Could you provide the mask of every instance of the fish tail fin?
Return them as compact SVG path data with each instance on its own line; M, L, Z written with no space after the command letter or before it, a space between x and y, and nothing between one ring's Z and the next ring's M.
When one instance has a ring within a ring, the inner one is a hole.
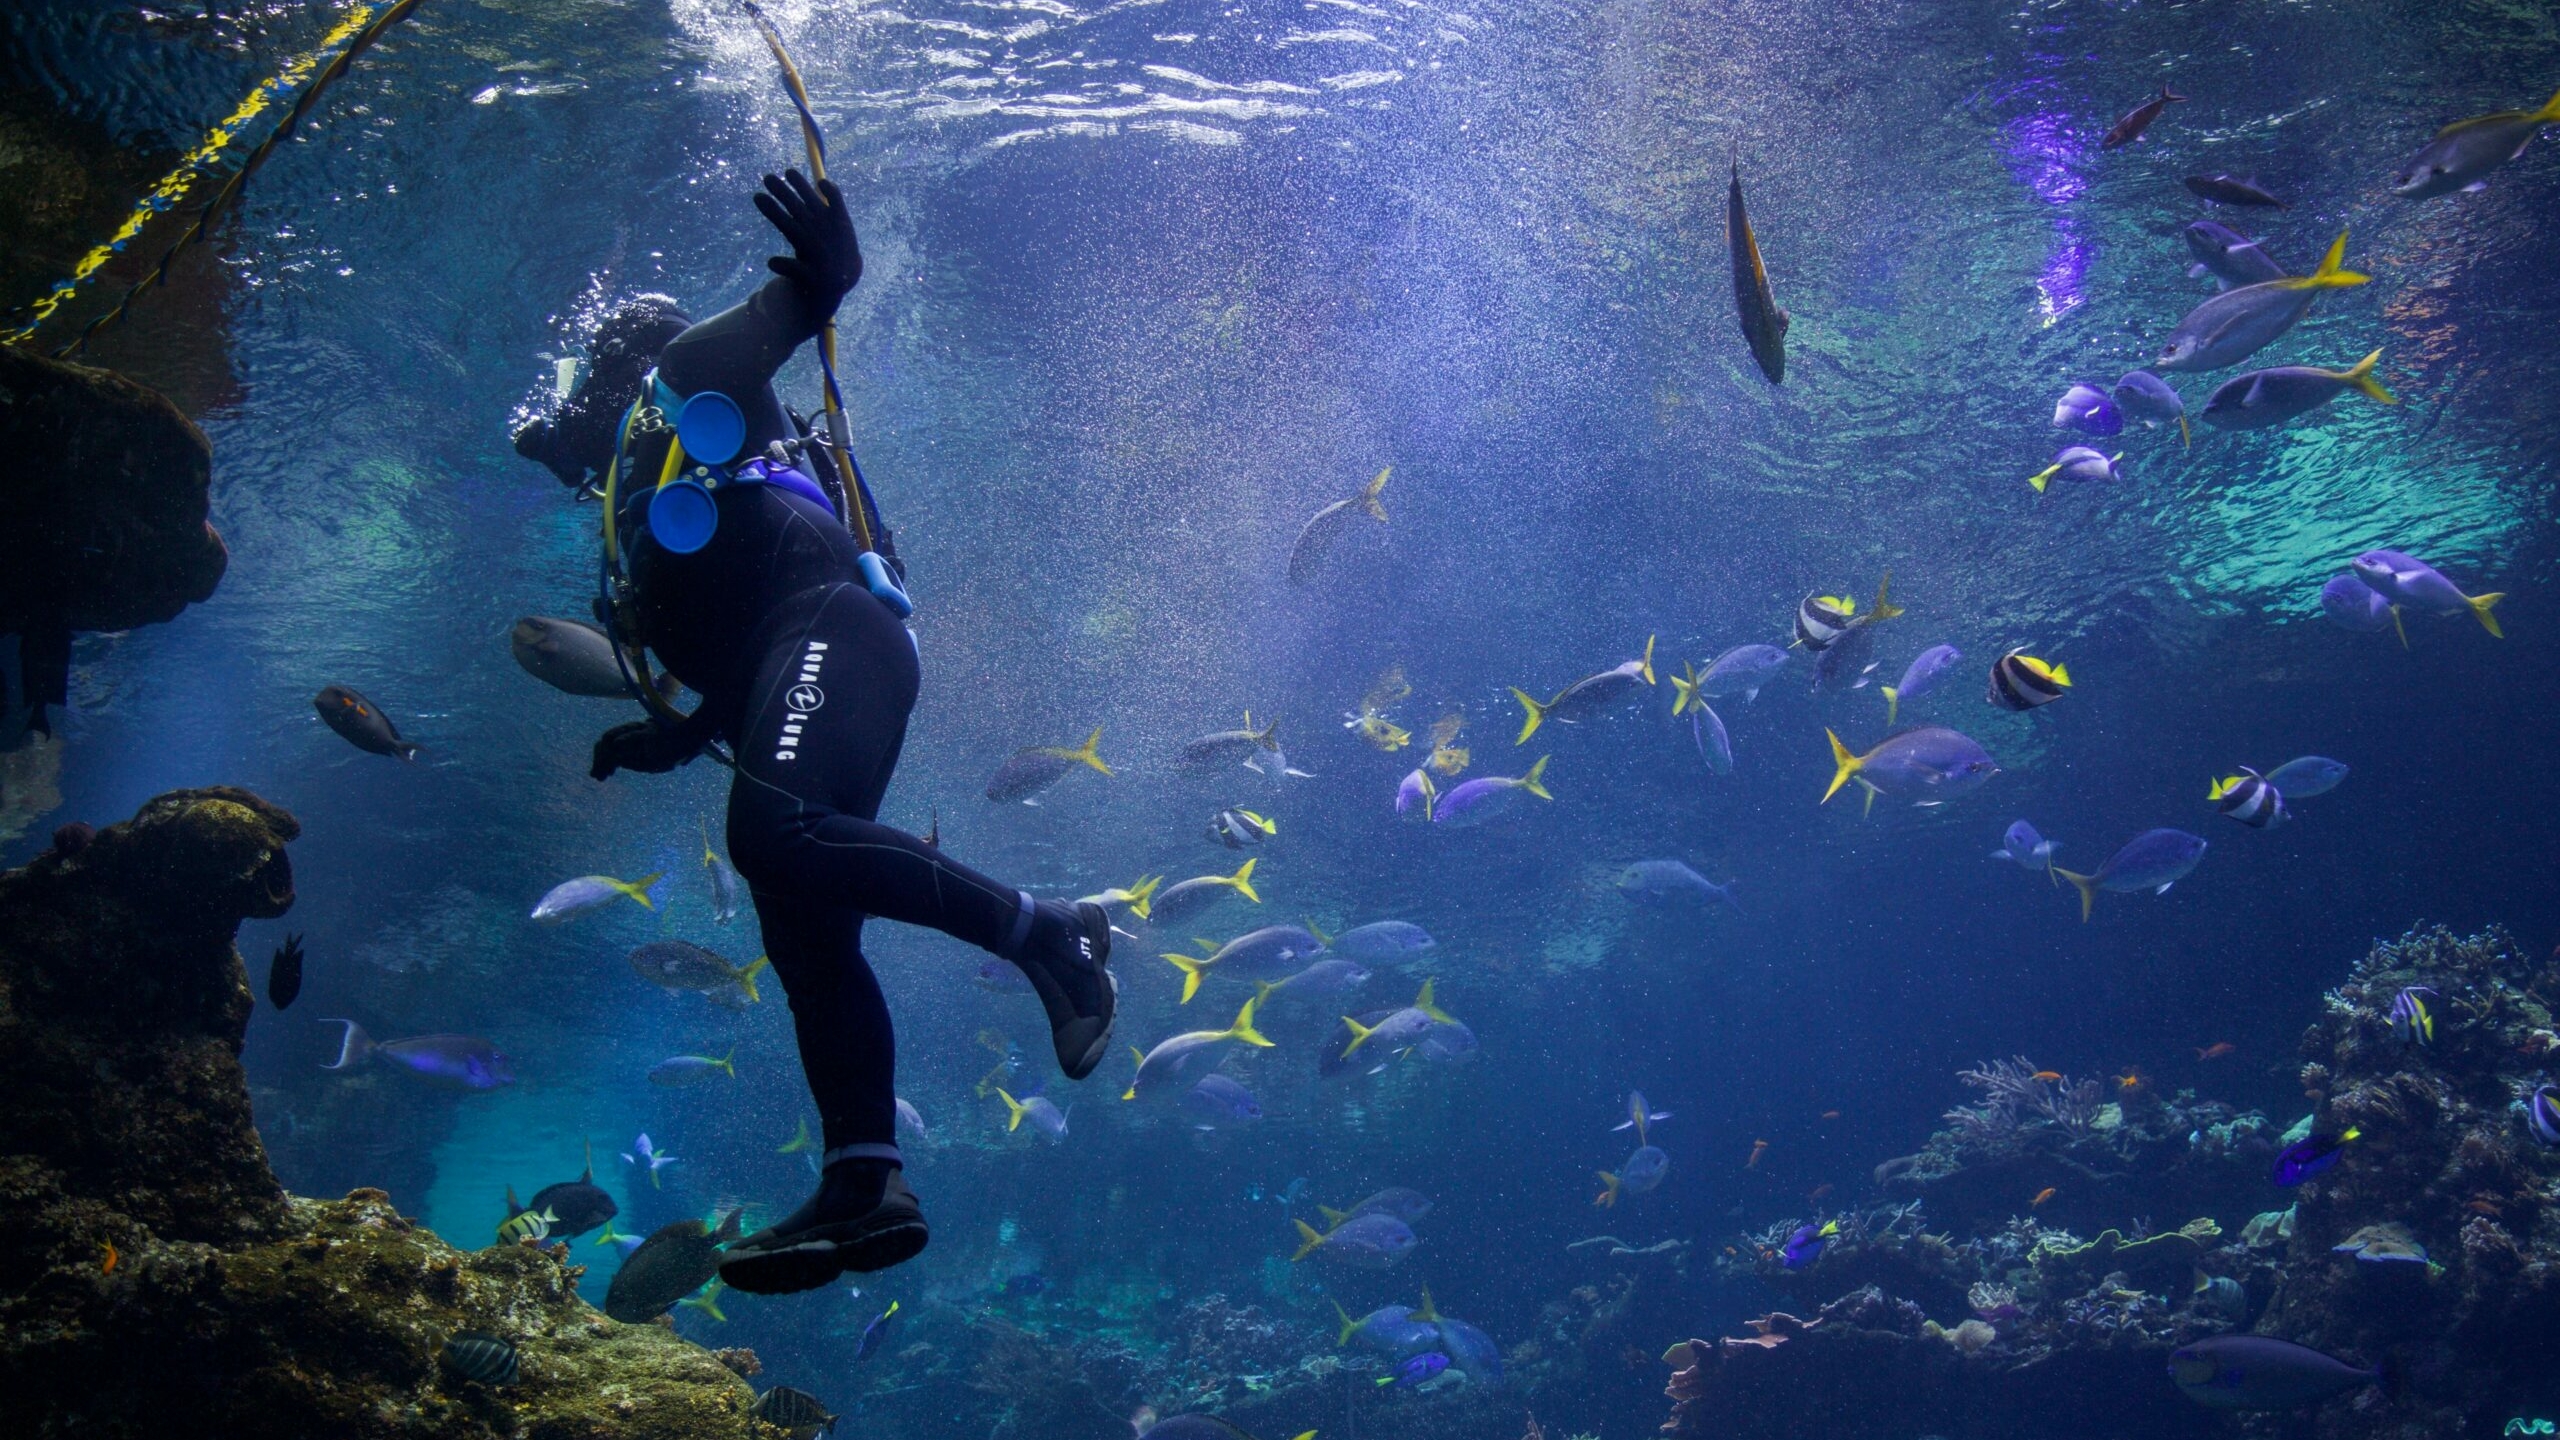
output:
M1311 916L1306 920L1306 928L1318 941L1320 946L1330 948L1332 941L1332 937L1327 935L1317 924Z
M1620 1176L1612 1172L1598 1171L1597 1176L1605 1188L1592 1201L1594 1207L1613 1208L1619 1198L1621 1183Z
M1435 979L1426 979L1415 1001L1414 1008L1441 1023L1456 1023L1455 1019L1437 1006L1434 997Z
M1524 709L1524 721L1515 741L1515 745L1522 744L1536 732L1545 717L1545 706L1517 687L1511 687L1511 692Z
M1835 774L1820 803L1826 803L1864 766L1862 758L1852 753L1832 730L1826 729L1836 769Z
M360 1024L350 1019L330 1019L320 1023L337 1023L346 1026L338 1059L334 1062L322 1065L323 1069L340 1070L370 1058L375 1048L375 1043Z
M2213 779L2209 784L2208 801L2219 801L2240 783L2241 776L2234 776Z
M1641 674L1648 686L1658 684L1653 661L1657 635L1649 635L1641 660Z
M421 747L415 743L403 741L398 744L398 756L405 763L413 763Z
M1276 727L1276 720L1266 721L1261 730L1257 732L1253 728L1250 712L1246 711L1244 718L1246 731L1256 744L1266 751L1275 751L1279 749L1274 738Z
M1277 830L1276 820L1270 818L1249 810L1241 810L1237 812L1265 831L1267 835L1276 836Z
M1093 768L1106 776L1112 776L1115 772L1098 756L1098 743L1103 727L1097 725L1089 735L1084 743L1072 753L1072 758Z
M777 1149L776 1153L781 1154L798 1153L812 1148L812 1142L804 1115L797 1119L795 1134L792 1140Z
M1900 694L1895 686L1881 686L1879 691L1888 704L1888 715L1887 722L1889 728L1897 722Z
M1364 1026L1353 1017L1347 1015L1340 1017L1354 1038L1341 1052L1341 1057L1347 1059L1349 1055L1360 1049L1374 1033L1374 1028Z
M1162 957L1182 972L1184 977L1180 1003L1187 1004L1196 994L1205 972L1201 961L1190 956L1173 953L1164 953Z
M1153 894L1160 885L1164 877L1159 875L1141 878L1130 887L1131 897L1129 904L1132 913L1140 919L1149 919Z
M2178 419L2182 442L2182 448L2192 448L2192 431L2187 417L2182 411Z
M2545 106L2535 113L2534 118L2538 124L2560 123L2560 93L2555 93Z
M1428 1323L1438 1323L1444 1318L1438 1311L1427 1286L1423 1286L1421 1297L1421 1303L1413 1313L1413 1318Z
M2330 246L2317 268L2311 274L2269 282L2284 289L2303 290L2356 287L2370 282L2371 276L2342 268L2348 231L2342 229Z
M1303 1221L1293 1219L1293 1223L1300 1237L1300 1245L1291 1258L1293 1264L1301 1261L1322 1243L1325 1236Z
M1888 569L1881 576L1871 618L1874 623L1888 620L1906 613L1904 609L1889 602L1889 593L1891 573Z
M2504 592L2494 592L2488 594L2465 597L2465 603L2483 626L2495 638L2503 638L2503 631L2493 615L2494 607L2504 599Z
M1532 766L1527 775L1522 778L1520 785L1533 795L1541 799L1552 801L1554 797L1542 784L1542 774L1552 756L1541 756Z
M1326 1206L1318 1205L1319 1214L1327 1221L1328 1228L1336 1228L1350 1218L1348 1213Z
M2406 633L2401 607L2395 604L2388 606L2395 630L2405 652L2411 648Z
M2160 98L2165 101L2172 102L2184 102L2190 98L2172 91L2164 82L2160 90Z
M1246 1001L1226 1034L1230 1038L1260 1048L1271 1048L1275 1044L1254 1027L1255 1010L1259 1002L1259 997Z
M647 892L656 883L663 878L664 872L653 872L633 882L612 881L613 887L646 909L654 910L654 904Z
M2083 922L2087 923L2092 911L2096 889L2095 881L2092 876L2070 871L2057 866L2051 867L2050 874L2071 883L2079 891Z
M1002 1088L998 1087L996 1092L1008 1109L1009 1115L1007 1134L1017 1130L1028 1108L1018 1101Z
M1392 465L1382 469L1364 489L1361 498L1362 507L1369 515L1382 523L1389 522L1388 513L1382 503L1381 497L1392 472Z
M1133 1080L1121 1097L1125 1101L1137 1100L1136 1077L1133 1073ZM1133 1057L1142 1073L1145 1060L1145 1054L1132 1044L1131 1049Z
M1339 1321L1339 1330L1337 1338L1337 1349L1347 1346L1349 1340L1357 1328L1357 1323L1343 1308L1337 1298L1332 1303Z
M750 1003L760 1003L761 997L756 981L756 974L771 967L769 956L761 955L739 973L739 982Z
M1255 981L1255 987L1256 993L1254 997L1257 1004L1266 1004L1276 987L1275 983L1270 981Z
M1697 693L1698 680L1693 666L1684 661L1682 675L1670 677L1675 694L1673 713L1675 717L1680 716L1693 703L1702 703Z
M2059 473L2062 467L2059 461L2030 476L2028 482L2037 493L2042 494L2046 492L2052 477Z
M1258 862L1258 857L1245 861L1233 876L1223 877L1226 883L1247 899L1257 904L1261 903L1261 898L1250 882L1252 874Z
M2383 352L2377 348L2351 367L2342 377L2347 383L2368 396L2385 405L2396 405L2401 403L2371 374Z

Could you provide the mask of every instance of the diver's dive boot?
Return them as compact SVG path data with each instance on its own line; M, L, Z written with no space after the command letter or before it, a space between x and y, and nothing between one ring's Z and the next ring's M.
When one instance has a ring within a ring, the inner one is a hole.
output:
M720 1279L732 1289L753 1294L793 1293L822 1287L846 1271L861 1273L887 1269L914 1257L926 1247L930 1235L916 1197L898 1168L888 1168L875 1201L866 1209L858 1208L870 1188L857 1179L846 1185L833 1185L834 1175L823 1177L819 1193L790 1216L730 1246L719 1268Z
M1071 908L1054 901L1039 902L1038 914L1022 952L1013 958L1041 999L1052 1027L1055 1054L1066 1077L1081 1081L1093 1071L1106 1053L1116 1011L1117 980L1107 967L1112 933L1107 913L1097 904L1079 901Z

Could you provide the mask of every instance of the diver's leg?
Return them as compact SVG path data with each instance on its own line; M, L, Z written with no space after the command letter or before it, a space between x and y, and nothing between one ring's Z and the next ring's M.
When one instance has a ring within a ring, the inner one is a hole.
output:
M1044 1001L1060 1065L1072 1079L1088 1075L1107 1049L1117 987L1107 968L1110 927L1100 907L1037 900L954 861L921 840L875 820L896 761L920 681L915 652L902 625L866 590L842 585L801 602L767 632L766 647L739 729L728 829L733 861L758 893L934 928L1011 960L1022 969Z
M846 1270L869 1272L902 1263L926 1247L929 1231L901 1172L902 1159L895 1143L894 1032L886 1000L859 946L861 915L757 891L754 900L768 955L791 1006L805 1076L821 1115L824 1150L817 1193L792 1214L731 1247L720 1271L726 1284L749 1293L787 1293L821 1287Z

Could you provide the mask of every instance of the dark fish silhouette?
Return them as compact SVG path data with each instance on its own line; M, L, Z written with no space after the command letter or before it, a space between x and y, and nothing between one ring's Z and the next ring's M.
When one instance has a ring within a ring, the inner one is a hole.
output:
M327 726L361 750L411 761L420 747L402 740L393 724L365 697L347 687L332 685L321 690L314 699L314 707Z
M1736 160L1733 164L1728 203L1728 237L1736 299L1741 329L1756 362L1771 383L1783 383L1785 362L1783 339L1791 321L1788 313L1777 305L1747 213Z
M537 1191L526 1209L553 1215L550 1225L551 1235L565 1238L576 1237L605 1224L618 1214L618 1207L612 1197L593 1182L591 1145L584 1170L578 1179L551 1184Z
M609 1284L604 1310L609 1317L625 1323L646 1323L657 1318L718 1274L722 1246L739 1237L741 1211L732 1211L715 1230L708 1230L699 1219L680 1220L656 1230L626 1259Z
M1391 474L1392 466L1381 469L1359 494L1332 503L1321 509L1305 523L1293 546L1287 565L1288 578L1293 587L1311 584L1332 547L1362 514L1386 524L1389 518L1380 498Z
M468 1379L491 1385L512 1385L518 1380L520 1356L516 1346L503 1338L477 1331L459 1331L446 1341L441 1352L443 1362L452 1371Z
M777 1387L759 1396L751 1411L756 1418L795 1437L804 1437L823 1431L833 1433L839 1418L828 1411L820 1400L808 1392L788 1387Z
M304 956L298 934L292 934L274 953L268 979L268 997L277 1010L287 1009L298 996L302 985Z
M2103 150L2122 148L2141 138L2145 132L2161 115L2169 103L2185 101L2187 97L2171 92L2164 83L2155 97L2123 115L2103 136L2100 143Z
M2287 204L2254 183L2240 180L2225 174L2208 176L2188 176L2182 182L2190 191L2207 200L2219 204L2254 207L2289 208Z
M2348 1364L2316 1350L2269 1336L2225 1334L2207 1337L2172 1351L2166 1368L2180 1390L2204 1406L2217 1409L2268 1410L2297 1409L2381 1382L2382 1371Z

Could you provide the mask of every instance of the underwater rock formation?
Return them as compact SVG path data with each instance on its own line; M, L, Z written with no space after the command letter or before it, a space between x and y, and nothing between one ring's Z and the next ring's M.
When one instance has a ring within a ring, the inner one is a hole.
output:
M1816 1247L1788 1243L1814 1231L1793 1218L1739 1244L1718 1269L1794 1296L1813 1318L1772 1313L1751 1334L1673 1346L1668 1433L1890 1439L1932 1429L1995 1440L2057 1434L2158 1437L2232 1434L2226 1420L2186 1399L2165 1375L2171 1350L2209 1335L2254 1333L2316 1348L2388 1379L2269 1423L2282 1433L2345 1440L2500 1434L2508 1421L2548 1410L2550 1340L2560 1329L2560 1146L2540 1143L2525 1107L2560 1065L2560 960L2531 960L2500 930L2463 940L2436 928L2374 946L2305 1034L2303 1084L2315 1110L2291 1133L2193 1097L2104 1099L2010 1061L1967 1072L1983 1101L1959 1111L1920 1155L1884 1166L1879 1185L1920 1198L1833 1217L1838 1231ZM2115 1225L2086 1240L2061 1227L2055 1206L2030 1204L2024 1183L2084 1170L2104 1179ZM2279 1141L2348 1135L2333 1166L2288 1190L2271 1173ZM2150 1229L2138 1217L2165 1199L2197 1217L2174 1229ZM1932 1234L1944 1198L1959 1222ZM2000 1176L1998 1187L1961 1178L1973 1170Z
M579 1301L566 1247L497 1246L466 1254L401 1217L378 1190L320 1202L284 1195L253 1131L238 1053L253 1000L232 938L241 919L283 915L295 898L286 847L299 830L289 814L242 790L200 789L159 796L123 825L62 828L53 847L0 884L0 1202L0 1398L12 1437L209 1435L310 1436L748 1437L751 1391L720 1359L658 1325L620 1326ZM462 1330L482 1331L516 1347L517 1380L498 1388L463 1376L441 1357L447 1340Z
M9 458L0 472L0 531L11 538L10 562L0 569L0 636L19 636L21 692L1 697L0 709L19 716L32 704L64 704L71 634L164 622L211 596L227 568L228 551L207 520L210 448L202 432L161 395L113 372L46 359L18 347L0 347L0 446Z

